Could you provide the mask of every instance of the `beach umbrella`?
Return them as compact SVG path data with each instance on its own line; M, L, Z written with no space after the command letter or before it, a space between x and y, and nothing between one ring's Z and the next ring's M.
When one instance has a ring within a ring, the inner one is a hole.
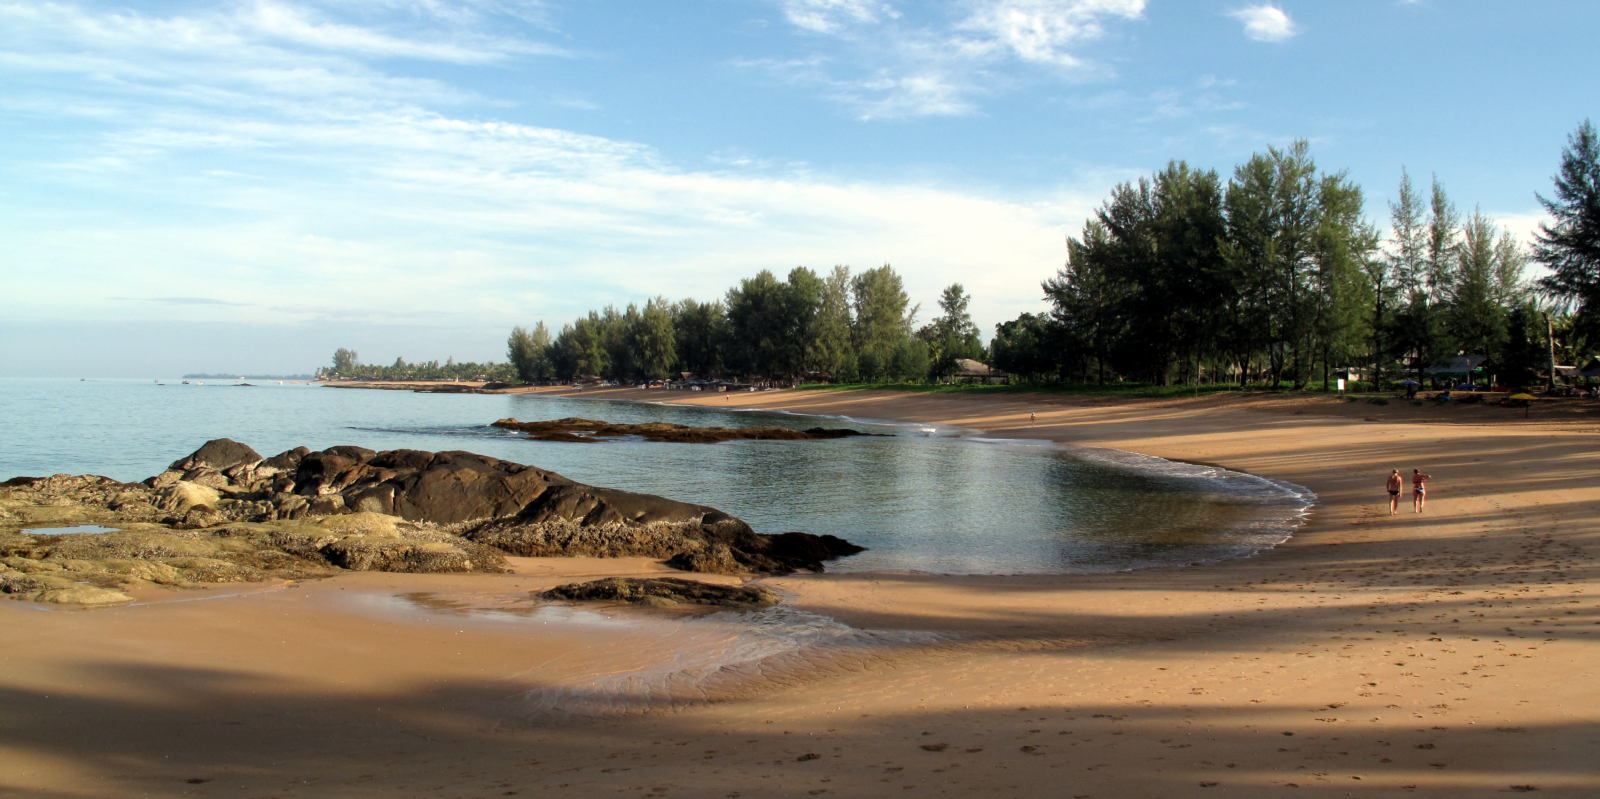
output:
M1421 384L1417 381L1408 379L1408 380L1403 381L1398 385L1405 386L1420 386Z
M1530 414L1532 402L1536 400L1536 396L1523 392L1519 392L1509 396L1507 401L1515 405L1519 405L1525 409L1525 418Z

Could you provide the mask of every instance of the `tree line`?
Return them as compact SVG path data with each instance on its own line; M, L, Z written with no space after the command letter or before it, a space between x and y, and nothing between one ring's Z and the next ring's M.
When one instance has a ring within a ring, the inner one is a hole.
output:
M399 356L391 365L361 364L358 352L352 349L341 347L336 349L330 366L318 367L315 376L319 379L371 380L376 381L474 381L481 380L508 382L516 376L509 363L456 362L452 356L442 364L436 360L408 362Z
M1586 122L1568 142L1553 198L1539 198L1556 222L1541 229L1533 256L1553 272L1531 285L1523 277L1529 254L1479 210L1463 216L1436 178L1425 196L1402 170L1397 200L1391 203L1388 238L1362 217L1363 191L1343 174L1319 170L1304 141L1253 156L1224 179L1177 160L1149 178L1119 184L1069 244L1065 267L1041 285L1052 310L1000 323L990 347L996 366L1041 381L1237 382L1304 387L1316 380L1325 384L1343 368L1358 367L1375 382L1422 375L1429 365L1465 352L1488 357L1488 368L1510 385L1531 383L1558 343L1569 358L1582 358L1600 326L1600 164L1592 125Z
M836 266L824 276L805 266L794 267L783 280L766 269L728 289L721 299L711 301L654 299L619 310L612 305L573 320L553 336L543 322L514 328L507 341L508 358L519 379L528 382L598 378L629 382L670 379L687 373L703 379L765 380L784 384L805 380L919 381L953 373L958 359L984 357L984 349L968 309L970 298L959 283L946 287L939 300L940 314L920 328L915 325L919 307L911 304L900 275L888 264L854 274L847 266Z
M1600 339L1600 141L1586 120L1563 148L1552 197L1537 196L1553 220L1540 226L1530 256L1550 272L1531 283L1524 276L1530 253L1478 209L1463 215L1436 176L1424 192L1403 169L1384 231L1363 217L1364 192L1343 173L1320 170L1303 141L1254 155L1224 177L1177 160L1146 178L1119 184L1067 245L1065 265L1040 286L1050 309L999 323L988 347L983 345L968 310L971 298L960 283L943 289L935 318L921 327L900 276L888 265L856 273L840 265L823 275L801 265L781 279L764 269L711 301L657 299L588 312L552 333L543 322L513 329L507 341L508 364L360 364L355 352L341 348L320 374L385 379L490 379L535 382L597 378L628 382L668 379L687 372L703 379L866 382L935 380L956 373L959 358L985 359L1028 382L1261 383L1302 388L1354 369L1379 386L1407 377L1424 378L1426 366L1465 352L1484 356L1502 384L1527 385L1556 358L1583 362Z

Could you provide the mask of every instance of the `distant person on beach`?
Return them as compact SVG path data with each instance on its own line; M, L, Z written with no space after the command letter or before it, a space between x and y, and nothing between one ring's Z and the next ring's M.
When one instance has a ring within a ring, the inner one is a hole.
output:
M1413 498L1414 509L1416 513L1421 513L1425 504L1427 481L1431 480L1431 475L1421 473L1419 469L1414 469L1412 478L1413 488L1412 494Z
M1035 422L1037 417L1035 412L1030 412L1029 417L1030 423Z
M1387 488L1390 499L1390 515L1397 515L1398 503L1398 498L1401 492L1402 486L1402 478L1398 469L1394 469L1387 480Z

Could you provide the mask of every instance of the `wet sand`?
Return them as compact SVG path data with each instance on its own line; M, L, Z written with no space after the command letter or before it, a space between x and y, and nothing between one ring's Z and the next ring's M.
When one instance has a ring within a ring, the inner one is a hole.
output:
M850 392L764 392L728 395L586 389L579 396L756 407L969 427L1216 464L1302 484L1320 496L1308 525L1290 542L1259 557L1202 567L1092 576L952 577L909 574L846 574L769 579L797 611L851 624L869 638L704 679L703 664L675 662L715 689L696 702L693 685L628 676L670 675L657 650L744 646L736 625L711 629L668 618L595 623L537 616L525 594L578 577L666 571L650 561L519 560L516 575L440 576L358 575L201 601L169 601L91 612L49 611L0 602L0 795L63 797L178 796L1068 796L1485 796L1538 791L1541 796L1600 796L1600 518L1600 478L1595 459L1600 420L1589 405L1536 406L1528 418L1508 409L1351 405L1323 398L1218 398L1139 400ZM1389 516L1382 480L1392 467L1435 475L1426 513ZM626 703L609 694L632 685Z

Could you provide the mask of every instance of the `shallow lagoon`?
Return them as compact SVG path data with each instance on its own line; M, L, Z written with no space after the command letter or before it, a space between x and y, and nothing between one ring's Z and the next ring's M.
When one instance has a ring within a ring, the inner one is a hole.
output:
M1279 542L1298 525L1310 497L1302 489L1252 476L1110 451L985 438L971 431L797 416L788 414L519 395L462 395L334 389L305 385L183 385L180 380L0 380L0 477L62 473L97 473L123 480L143 479L212 438L233 437L267 456L300 444L315 448L351 443L372 448L465 449L557 471L573 479L711 505L738 515L763 532L797 530L838 535L872 548L829 567L835 571L908 570L950 573L1090 572L1200 562L1245 555ZM620 422L667 421L693 425L847 426L893 434L891 438L679 444L621 441L596 444L536 443L486 425L507 416L527 420L582 416Z

